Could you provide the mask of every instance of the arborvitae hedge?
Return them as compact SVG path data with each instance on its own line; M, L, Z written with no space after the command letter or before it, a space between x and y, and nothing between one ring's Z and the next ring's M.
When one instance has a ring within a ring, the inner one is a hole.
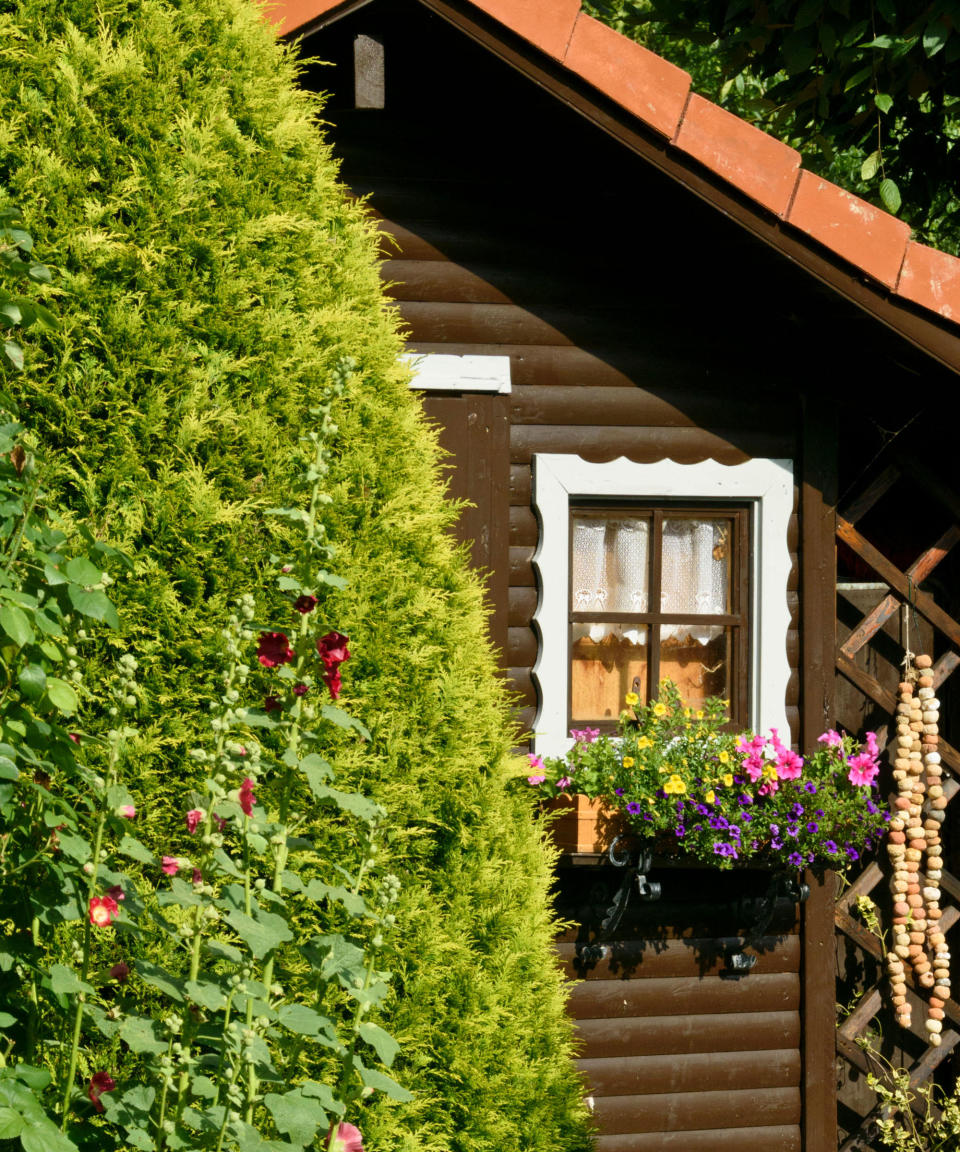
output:
M145 670L141 741L145 823L160 850L180 806L187 749L202 740L208 662L230 601L261 582L277 530L259 512L284 501L306 413L340 355L354 356L359 369L337 412L341 431L329 518L349 588L325 608L331 623L350 633L355 657L344 669L346 701L374 732L370 746L345 745L338 768L344 778L374 792L392 812L396 833L390 851L406 885L396 955L397 995L388 1024L405 1045L397 1075L417 1092L412 1106L373 1105L363 1121L370 1149L568 1151L587 1147L578 1090L568 1062L568 1028L549 950L548 865L526 803L507 786L510 733L485 644L478 586L442 532L450 516L439 495L435 446L395 364L400 341L381 299L371 229L336 185L336 167L316 125L317 103L297 88L294 67L246 0L0 0L0 195L20 205L48 263L59 269L54 305L63 328L32 349L30 369L13 387L49 462L48 486L65 512L134 556L135 572L116 587L124 631L112 643L133 651Z

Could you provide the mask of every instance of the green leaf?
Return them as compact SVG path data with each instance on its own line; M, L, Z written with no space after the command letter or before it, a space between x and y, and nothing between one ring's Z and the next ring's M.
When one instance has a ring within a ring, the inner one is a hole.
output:
M300 1035L311 1036L316 1036L328 1030L330 1023L329 1019L305 1005L299 1004L283 1004L277 1010L278 1022L290 1031Z
M17 1079L36 1092L42 1092L51 1082L51 1074L47 1069L41 1068L25 1063L21 1063L14 1066L13 1073Z
M45 1118L42 1124L31 1120L31 1127L23 1131L20 1136L23 1152L78 1152L76 1145L54 1125Z
M318 879L312 879L304 889L304 896L310 900L330 899L339 902L352 916L362 916L366 910L366 905L363 897L340 886L331 886Z
M112 628L119 628L119 620L114 606L104 592L97 590L89 591L71 583L68 588L69 598L74 608L82 615L105 623Z
M51 705L64 715L74 715L78 709L79 703L76 693L70 684L58 677L48 676L46 682L46 696Z
M248 947L255 958L261 959L282 943L293 938L293 934L284 918L273 913L261 912L257 921L238 910L233 910L225 916L225 920L231 925Z
M807 71L813 63L816 56L816 40L814 31L797 31L789 33L783 40L782 49L783 60L789 73L794 74Z
M15 780L19 779L19 772L14 763L8 758L4 756L0 756L0 779Z
M6 1012L0 1012L0 1028L6 1028L16 1024L16 1017Z
M941 19L929 23L925 28L922 39L923 48L927 57L931 58L943 49L950 34L950 29Z
M20 687L25 697L32 701L38 701L42 696L46 686L46 675L42 667L31 663L24 666L19 672L18 679Z
M412 1093L384 1074L364 1066L362 1062L357 1060L357 1070L364 1085L382 1092L390 1098L402 1102L409 1102L414 1098Z
M876 174L879 168L881 157L880 151L876 150L867 157L862 163L860 174L862 180L867 181L873 178Z
M20 1113L9 1107L0 1107L0 1139L13 1139L19 1136L26 1122Z
M8 361L17 369L22 371L24 367L24 357L22 349L16 341L7 339L4 343L4 353Z
M400 1047L399 1043L383 1029L371 1022L361 1022L358 1028L358 1032L362 1039L375 1050L379 1059L386 1067L390 1067Z
M59 964L53 964L49 971L49 985L52 992L57 995L73 994L82 992L89 994L95 993L95 989L88 983L84 981L71 969Z
M225 942L212 939L204 940L204 949L211 954L217 957L233 963L240 963L243 959L243 955L241 951L234 946Z
M169 974L159 967L145 960L138 959L136 963L136 972L144 982L158 989L178 1002L182 1002L184 998L182 982Z
M194 1002L211 1011L218 1011L223 1008L226 1002L226 996L221 988L216 984L210 981L201 981L187 981L185 988L187 996Z
M151 865L155 863L155 859L152 853L138 840L132 836L125 833L122 837L117 849L119 853L129 858L134 859L146 865Z
M19 646L34 642L34 631L26 614L19 607L5 602L0 609L0 625L9 637Z
M368 729L358 720L334 705L325 704L321 705L321 716L342 728L356 730L366 741L371 739Z
M290 591L300 591L302 587L300 581L295 578L288 575L281 575L277 581L278 586L281 590Z
M319 1127L327 1124L326 1112L315 1098L305 1097L298 1087L282 1095L271 1093L265 1095L263 1102L272 1115L278 1132L289 1135L293 1143L304 1146L312 1142Z
M872 66L867 66L860 69L847 79L844 85L844 93L848 92L862 83L872 76Z
M892 179L888 178L881 182L879 189L880 196L886 209L893 214L898 213L902 204L899 188Z
M103 574L88 558L81 556L70 559L66 565L66 574L69 580L84 587L95 585L101 581Z
M232 877L239 878L243 876L242 872L232 859L220 847L214 850L214 859L221 870Z
M877 93L874 97L874 102L876 106L881 112L885 114L889 112L893 105L893 100L890 95L883 93Z
M359 793L348 793L324 784L315 786L311 785L315 797L320 800L329 800L342 810L351 814L368 823L382 817L384 811L380 805Z
M119 1035L134 1053L153 1055L161 1054L167 1050L168 1042L164 1039L157 1035L155 1022L144 1017L134 1016L125 1016L120 1026Z

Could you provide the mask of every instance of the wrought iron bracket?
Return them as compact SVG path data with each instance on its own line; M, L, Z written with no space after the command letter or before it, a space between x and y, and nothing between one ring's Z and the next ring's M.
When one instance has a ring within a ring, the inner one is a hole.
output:
M780 914L789 914L797 903L803 903L809 898L810 888L794 875L787 873L772 873L765 896L742 899L736 902L736 910L747 927L739 946L728 948L725 955L726 970L720 974L729 979L736 979L749 973L756 964L758 957L756 950L776 917ZM748 947L755 950L751 953L747 952Z

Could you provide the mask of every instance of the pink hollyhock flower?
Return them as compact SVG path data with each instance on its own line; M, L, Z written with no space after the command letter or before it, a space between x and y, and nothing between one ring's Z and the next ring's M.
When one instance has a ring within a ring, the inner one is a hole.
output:
M130 804L119 805L116 813L121 817L129 819L135 818L136 814L136 809L134 805Z
M78 744L80 743L80 736L76 733L68 733L68 738L75 743Z
M264 700L264 709L267 713L282 710L282 705L279 699L276 695L267 695Z
M238 794L238 801L243 812L246 816L251 816L253 807L256 799L253 790L253 780L247 776L242 784Z
M192 883L195 885L201 884L203 882L202 871L198 868L193 868L192 875Z
M91 925L98 927L109 926L119 913L119 905L109 894L102 897L91 897L89 903L89 918Z
M843 737L835 730L830 730L818 736L818 742L824 743L829 747L841 748L843 743Z
M99 1101L102 1094L115 1090L116 1082L108 1073L100 1071L94 1074L88 1083L87 1094L97 1112L104 1113L104 1105Z
M218 815L214 814L212 818L216 824L219 832L223 832L225 828L226 824L226 819Z
M186 813L185 818L187 829L189 834L194 835L199 825L205 818L205 812L201 809L192 809Z
M290 645L286 634L282 632L261 632L258 643L257 652L257 657L262 666L269 668L291 662L295 655Z
M162 858L162 871L168 875L175 875L179 872L180 864L179 859L165 854Z
M121 961L111 967L109 971L110 977L119 983L125 983L129 977L130 971L129 965Z
M297 598L294 604L296 611L305 614L312 612L318 603L317 597L310 594L303 594Z
M868 786L872 784L879 770L879 766L869 753L865 752L849 757L847 762L849 769L847 779L856 786Z
M307 685L303 683L297 683L293 689L293 694L298 697L306 695L309 689Z
M588 744L593 742L600 736L600 729L587 727L579 730L570 730L570 736L578 743Z
M117 902L121 902L125 900L125 895L120 885L113 885L105 890L104 897L108 897Z
M781 748L778 754L777 763L777 774L780 780L795 779L801 775L804 761L802 757L786 748Z
M340 1122L335 1133L328 1133L324 1146L329 1152L364 1152L361 1132L353 1125L346 1122Z

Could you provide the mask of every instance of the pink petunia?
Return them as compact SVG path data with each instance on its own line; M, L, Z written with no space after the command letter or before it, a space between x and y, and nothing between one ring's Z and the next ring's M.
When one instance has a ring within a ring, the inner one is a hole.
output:
M856 786L871 786L879 771L879 767L875 759L867 751L850 757L847 762L849 769L847 779Z
M535 786L543 783L546 779L545 775L538 775L534 774L527 777L528 784Z
M835 730L830 730L818 736L818 742L825 743L828 747L841 748L843 744L843 737Z
M564 776L557 780L556 784L557 788L563 790L567 788L571 785L572 781L570 777Z
M202 821L205 819L205 812L201 809L192 809L186 813L185 820L189 835L194 835Z
M570 730L570 736L578 743L588 744L593 742L600 736L600 730L596 728L585 727L584 729L576 729Z
M802 772L804 762L801 756L786 748L782 748L778 754L777 763L777 776L782 780L798 778Z

